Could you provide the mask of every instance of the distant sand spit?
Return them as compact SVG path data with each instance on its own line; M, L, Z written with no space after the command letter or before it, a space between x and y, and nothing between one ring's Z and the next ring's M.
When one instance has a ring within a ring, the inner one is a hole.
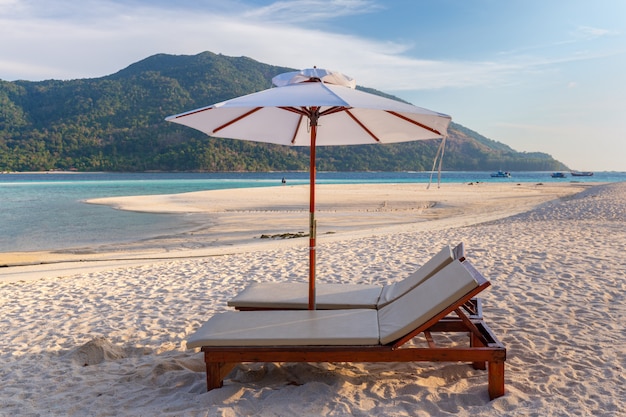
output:
M125 260L127 265L138 259L204 256L270 248L274 246L294 246L294 241L280 243L275 239L260 239L264 235L269 237L285 234L297 235L308 233L308 210L309 192L308 185L241 189L216 190L168 195L117 197L90 200L89 203L106 205L119 209L158 213L190 213L203 219L196 230L129 243L112 244L58 251L20 252L0 253L0 265L15 266L19 265L56 264L53 268L22 267L15 279L31 279L29 271L55 268L64 273L76 273L74 267L57 264L64 261L86 262L93 268L98 267L95 262ZM318 241L353 238L364 234L452 227L472 224L495 219L524 211L544 202L580 192L591 185L578 183L538 184L516 183L472 183L468 184L442 184L440 188L433 184L429 190L425 184L371 184L317 185ZM303 238L302 245L308 244Z

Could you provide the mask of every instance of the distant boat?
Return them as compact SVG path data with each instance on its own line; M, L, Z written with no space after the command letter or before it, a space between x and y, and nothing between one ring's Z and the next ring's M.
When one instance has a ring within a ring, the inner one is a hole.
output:
M511 176L510 172L500 170L496 172L491 174L491 177L502 178L507 178L511 177Z
M589 171L571 171L571 175L574 176L593 176L594 173Z
M562 172L554 172L551 174L552 178L565 178L566 176L566 174Z

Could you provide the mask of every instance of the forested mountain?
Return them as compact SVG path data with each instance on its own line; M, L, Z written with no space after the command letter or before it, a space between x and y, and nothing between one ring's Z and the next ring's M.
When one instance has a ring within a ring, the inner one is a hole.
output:
M210 138L196 130L164 121L166 116L217 102L270 87L273 75L293 69L262 64L246 57L231 57L205 52L194 56L154 55L109 76L94 79L0 82L0 171L27 171L61 169L75 169L83 171L262 171L307 170L309 150L243 141ZM566 170L564 165L545 153L520 153L501 143L493 141L457 124L452 124L444 158L444 170ZM440 141L423 141L381 146L326 147L318 150L318 169L331 171L404 170L430 170Z

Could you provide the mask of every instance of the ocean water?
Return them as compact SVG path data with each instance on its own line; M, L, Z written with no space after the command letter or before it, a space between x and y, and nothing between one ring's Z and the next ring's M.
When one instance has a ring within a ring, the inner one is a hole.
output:
M86 204L84 200L98 197L167 194L205 190L280 186L282 177L290 184L309 184L309 175L305 172L276 172L272 173L56 173L0 174L0 252L79 248L105 244L132 242L187 231L211 224L211 217L200 214L179 215L139 213L116 210L105 206ZM626 181L626 172L599 172L590 177L567 177L563 179L552 179L549 172L528 172L512 173L512 178L491 178L489 172L442 172L441 183L488 182L611 182ZM318 172L316 183L428 183L431 177L429 172ZM309 203L303 200L303 208ZM436 183L436 173L432 178Z

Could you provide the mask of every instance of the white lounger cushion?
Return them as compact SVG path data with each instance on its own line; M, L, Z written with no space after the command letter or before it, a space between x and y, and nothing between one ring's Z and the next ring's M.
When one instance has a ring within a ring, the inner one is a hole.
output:
M188 348L207 346L280 346L367 345L388 344L408 334L447 308L479 285L472 275L459 261L455 260L423 283L395 301L379 310L369 309L327 310L287 310L228 312L217 314L204 323L187 341Z
M228 301L228 305L238 308L255 308L260 309L264 308L281 309L308 309L308 283L262 283L254 282L230 301ZM316 308L321 310L330 309L359 309L364 308L375 309L382 290L382 286L355 284L317 284L316 289Z
M412 273L405 279L383 287L378 303L378 310L403 295L407 293L412 289L453 261L454 257L453 252L450 246L445 246L442 250L418 269Z
M392 303L378 310L378 314L381 344L386 344L394 341L420 326L479 285L476 280L460 262L456 260L445 267L437 273Z
M354 309L366 308L379 309L406 293L436 272L454 260L453 250L448 246L444 246L441 251L405 279L386 286L359 284L316 284L316 308L321 310L326 309ZM254 282L227 303L230 307L241 308L264 309L308 309L308 283L264 283Z
M207 346L270 346L361 345L377 345L379 341L377 310L367 309L352 309L348 310L255 311L251 312L237 312L233 311L216 314L201 326L187 341L187 348Z

